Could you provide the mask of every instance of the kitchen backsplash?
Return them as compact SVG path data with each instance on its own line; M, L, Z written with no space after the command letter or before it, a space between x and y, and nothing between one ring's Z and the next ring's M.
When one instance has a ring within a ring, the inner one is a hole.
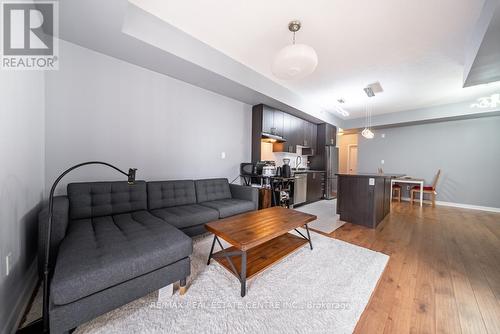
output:
M307 166L307 161L308 157L304 155L300 155L295 153L281 152L273 152L272 149L273 146L272 143L264 143L264 141L261 145L261 160L271 160L276 162L276 166L283 166L283 159L290 159L290 167L295 168L295 163L297 155L302 157L302 161L299 167L303 168Z

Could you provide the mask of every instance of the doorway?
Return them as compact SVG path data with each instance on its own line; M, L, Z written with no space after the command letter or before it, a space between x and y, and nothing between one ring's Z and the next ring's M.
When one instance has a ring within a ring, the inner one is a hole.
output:
M347 161L348 169L348 173L353 174L357 173L357 166L358 150L358 146L354 144L350 144L349 146L348 144L348 154Z

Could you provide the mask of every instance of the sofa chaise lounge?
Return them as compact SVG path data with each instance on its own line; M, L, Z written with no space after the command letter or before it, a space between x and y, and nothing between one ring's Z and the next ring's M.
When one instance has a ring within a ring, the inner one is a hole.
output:
M55 197L51 245L51 267L54 268L50 286L50 329L52 333L64 333L93 318L177 281L184 286L190 273L190 256L192 252L192 241L190 237L206 232L204 224L213 220L257 209L258 201L258 191L250 187L229 184L227 179L208 179L150 182L138 181L131 185L125 182L70 183L67 188L67 196ZM46 241L47 207L39 215L39 259L43 258Z

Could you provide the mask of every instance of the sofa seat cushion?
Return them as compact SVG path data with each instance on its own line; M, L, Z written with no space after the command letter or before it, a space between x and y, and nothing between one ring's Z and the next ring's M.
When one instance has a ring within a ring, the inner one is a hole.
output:
M223 199L219 200L204 202L200 205L206 206L210 208L216 209L219 213L219 218L224 218L238 214L254 210L255 208L254 203L251 201L236 199Z
M139 211L130 213L93 218L74 220L69 223L67 234L60 246L58 253L54 274L51 285L51 298L53 303L57 305L64 305L116 285L166 266L189 256L192 252L192 240L182 232L146 211Z
M217 220L219 218L219 214L217 210L201 205L194 204L192 205L186 205L153 210L150 212L154 215L160 218L166 222L180 229L189 227L209 222L213 220Z

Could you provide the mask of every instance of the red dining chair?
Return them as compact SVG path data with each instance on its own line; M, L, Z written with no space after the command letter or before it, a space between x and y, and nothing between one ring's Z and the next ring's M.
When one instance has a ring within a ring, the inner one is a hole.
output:
M426 194L430 194L431 196L432 202L432 206L435 207L435 203L436 195L437 195L436 188L441 172L441 170L439 169L434 179L432 186L424 186L423 189L423 193ZM411 190L411 203L413 204L415 196L415 193L420 193L420 186L414 186Z
M401 189L402 187L398 184L394 184L392 187L393 194L393 198L396 198L396 193L397 195L398 202L401 202Z

